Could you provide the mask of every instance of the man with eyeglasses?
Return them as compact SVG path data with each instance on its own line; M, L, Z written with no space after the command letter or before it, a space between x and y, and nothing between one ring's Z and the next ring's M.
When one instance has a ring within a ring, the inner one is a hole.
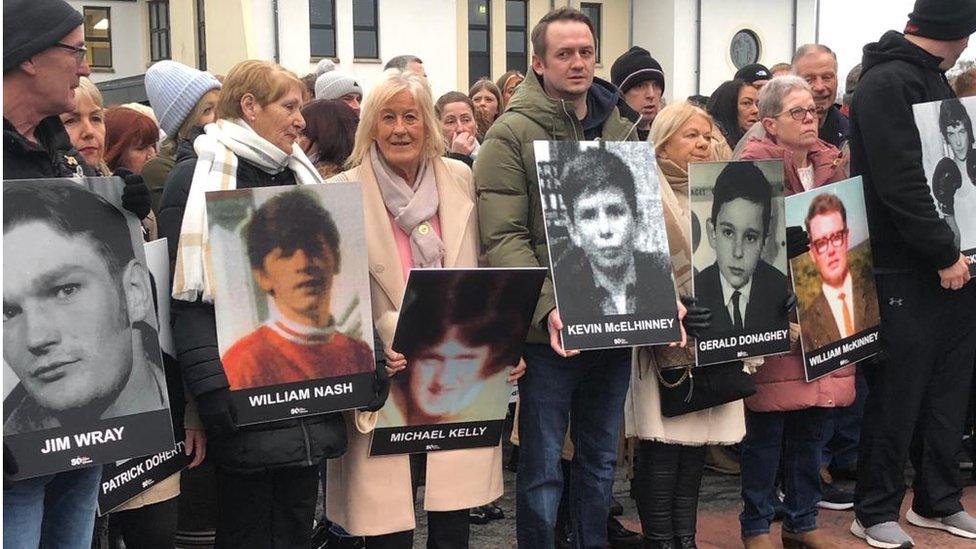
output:
M864 276L861 272L852 273L849 267L848 256L849 233L846 217L846 209L842 201L834 194L824 193L815 197L810 205L805 223L810 240L810 256L818 271L821 281L821 291L804 314L804 324L802 336L805 349L816 349L853 335L870 326L876 326L879 321L875 284L871 276Z
M73 110L75 91L81 77L91 74L84 54L83 16L62 0L3 0L3 107L4 121L3 179L22 179L81 176L94 174L73 148L59 117L60 113ZM101 466L91 467L10 482L10 476L17 473L17 465L5 449L3 507L3 545L9 547L86 548L91 546Z

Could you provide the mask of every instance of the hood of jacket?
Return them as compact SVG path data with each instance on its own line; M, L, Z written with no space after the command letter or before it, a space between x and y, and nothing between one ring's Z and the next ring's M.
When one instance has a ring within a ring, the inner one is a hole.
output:
M197 155L193 147L193 143L195 139L204 133L204 126L199 125L191 128L189 135L184 139L179 139L176 155L176 162L181 162L188 159L195 159Z
M582 121L576 118L574 104L565 100L552 98L545 92L540 76L530 69L525 80L510 101L506 111L513 111L521 114L545 129L553 140L584 140L584 133L589 133L601 127L607 130L605 123L613 116L621 116L614 112L620 97L618 89L607 81L594 77L593 82L587 94L587 114ZM634 128L623 135L602 135L604 140L626 140ZM568 121L570 130L565 130Z
M863 47L862 70L862 76L874 67L884 62L895 60L899 60L941 73L945 72L938 67L944 58L933 55L906 39L903 34L893 30L885 33L878 42L868 44Z

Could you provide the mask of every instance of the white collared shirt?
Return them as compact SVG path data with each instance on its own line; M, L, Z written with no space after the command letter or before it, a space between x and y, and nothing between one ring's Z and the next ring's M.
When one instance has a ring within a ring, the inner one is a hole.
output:
M797 173L802 186L803 186L804 190L811 190L814 186L814 167L812 163L805 167L800 167L796 168Z
M852 327L856 330L854 323L852 287L852 278L850 273L848 272L841 287L837 288L822 283L822 290L826 298L841 337L850 337L853 333L846 333L844 322L843 310L843 306L839 297L840 293L844 293L845 297L844 301L852 323Z
M746 309L750 297L752 278L741 288L735 290L720 272L720 281L722 289L724 303L727 309L730 318L734 324L735 319L734 310L735 309L732 297L734 292L737 291L741 294L739 300L739 309L743 326L744 327L746 320Z

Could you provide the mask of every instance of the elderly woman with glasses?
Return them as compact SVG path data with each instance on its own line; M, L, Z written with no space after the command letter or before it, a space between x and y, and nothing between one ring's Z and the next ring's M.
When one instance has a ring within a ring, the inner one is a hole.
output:
M782 464L782 486L785 496L786 515L783 522L782 539L784 547L817 549L831 546L817 529L817 508L822 498L821 476L822 434L832 408L848 406L854 401L854 367L848 367L809 383L805 382L799 339L795 337L789 354L768 357L755 375L757 393L746 399L746 435L742 442L741 469L743 508L739 523L746 548L773 548L769 534L776 488L777 472ZM816 107L809 84L797 76L788 75L773 78L759 92L759 118L766 136L750 138L742 149L740 160L782 159L785 171L785 194L790 195L844 179L846 160L837 148L819 139ZM787 254L791 258L807 252L809 239L801 227L790 227L787 232ZM791 336L799 333L798 326L791 322ZM843 504L851 508L852 500Z

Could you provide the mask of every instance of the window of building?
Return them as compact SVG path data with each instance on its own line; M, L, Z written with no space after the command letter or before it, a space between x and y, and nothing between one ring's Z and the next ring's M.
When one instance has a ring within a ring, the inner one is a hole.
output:
M204 0L196 0L196 30L198 59L197 60L199 70L207 70L206 43L205 14Z
M83 6L85 44L87 51L86 55L89 66L93 68L112 68L112 52L110 7L91 7Z
M524 74L527 70L527 45L528 41L527 32L527 13L526 0L506 0L505 16L506 20L506 70L518 70Z
M596 63L601 63L601 48L602 26L602 5L598 3L582 3L579 10L591 20L594 29L595 49L595 59Z
M490 77L491 73L490 52L490 5L489 0L468 0L468 41L469 53L468 57L469 73L469 85L483 77Z
M378 23L377 0L353 0L353 35L354 57L364 59L379 59L378 42Z
M170 33L169 0L148 0L149 18L150 50L150 58L153 62L165 59L170 59Z
M309 0L310 28L310 53L312 57L326 57L331 58L336 56L335 9L335 0Z

